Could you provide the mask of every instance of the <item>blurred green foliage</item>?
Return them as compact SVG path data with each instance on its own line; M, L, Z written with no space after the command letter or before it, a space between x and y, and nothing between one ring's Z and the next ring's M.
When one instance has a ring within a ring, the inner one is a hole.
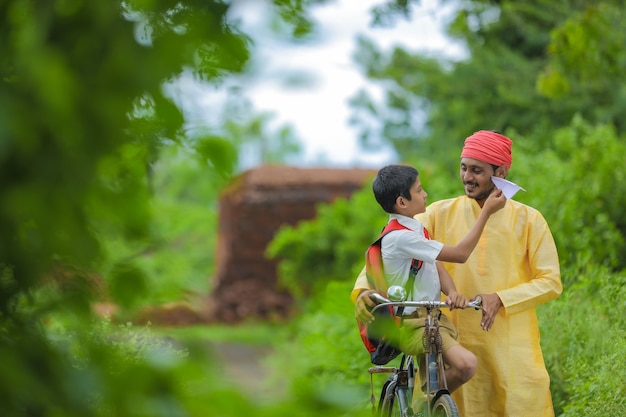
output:
M0 98L3 115L0 131L2 142L2 202L0 247L4 261L12 266L22 288L28 288L55 263L77 264L97 270L102 261L102 237L118 236L131 242L142 242L149 238L152 209L149 203L151 191L150 169L157 157L159 145L168 140L183 144L181 113L169 97L164 96L163 83L175 79L185 67L193 67L199 79L213 79L228 72L242 70L248 56L247 39L225 24L227 8L220 2L192 2L175 4L165 1L112 3L24 1L5 1L0 8L2 27L0 31L2 88ZM224 175L231 152L224 147L212 146L210 152L201 153L205 161L214 161Z
M593 125L602 123L614 126L620 135L625 132L626 92L622 80L626 52L621 47L626 39L623 3L617 0L567 0L556 2L541 0L479 0L456 2L443 0L452 8L449 18L444 10L434 9L433 13L440 19L446 18L445 31L465 53L455 56L438 55L435 51L409 50L397 45L385 51L377 45L375 38L361 37L355 58L369 79L384 89L382 100L363 89L350 100L353 106L352 123L359 129L361 142L372 149L391 142L402 159L422 158L425 154L439 161L447 161L450 169L456 164L457 141L480 129L514 130L526 140L541 145L543 133L568 126L575 115L579 114ZM402 7L391 7L393 13L385 15L388 19L379 19L381 24L389 25L399 18L411 19L412 8L419 0L401 1Z
M186 72L219 88L227 75L245 70L254 39L227 21L230 3L216 0L93 2L74 0L7 0L0 2L0 272L0 410L1 416L258 416L361 415L369 410L369 361L359 339L348 294L362 265L364 250L387 220L366 187L351 198L320 206L318 219L281 230L267 254L281 259L281 282L295 294L303 313L269 336L255 325L210 336L187 329L188 335L93 319L90 303L106 293L129 314L143 305L184 299L209 291L207 277L213 271L217 192L237 169L243 147L259 139L269 161L298 150L291 130L265 131L270 116L249 114L225 119L223 128L187 134L183 115L164 87ZM444 61L397 49L387 55L364 39L358 57L370 78L386 82L387 109L363 95L354 100L366 111L353 121L381 120L384 127L379 139L391 142L406 162L417 165L431 201L458 195L460 189L455 166L461 139L477 128L498 128L515 139L514 167L510 178L528 189L518 199L540 209L550 223L561 255L565 292L561 298L540 308L544 350L551 377L557 415L626 415L624 400L624 245L624 102L622 82L624 25L619 1L524 2L483 0L463 3L448 31L467 45L471 57L460 62ZM225 378L205 339L233 339L244 343L266 343L274 347L272 382L289 390L282 400L260 405ZM318 1L274 0L273 29L296 38L306 38L313 27L306 10ZM374 21L390 25L396 16L410 16L410 2L397 0L375 9ZM363 133L374 147L379 138Z
M579 269L569 268L564 271L565 275L576 275L575 280L570 276L570 281L575 283L568 287L560 299L553 303L549 303L538 309L541 319L542 341L546 363L551 376L551 389L557 411L562 411L563 416L585 415L592 416L619 415L626 413L626 388L623 382L623 376L626 371L626 365L623 359L626 355L626 321L623 315L626 291L626 275L624 271L616 273L601 265L589 265L585 268Z
M209 293L210 278L214 267L214 253L217 225L217 194L220 188L228 180L217 172L207 167L201 155L176 144L162 146L157 161L151 165L151 221L148 238L140 241L128 241L118 235L108 236L103 245L108 261L103 263L101 270L105 278L115 273L118 263L133 263L144 276L136 279L149 287L140 291L144 294L140 300L134 295L139 292L122 290L131 297L136 307L159 304L182 300L192 301L200 294Z
M514 154L514 162L510 177L514 181L524 185L528 192L518 194L519 200L539 209L547 219L554 234L563 267L592 264L605 265L618 270L626 268L626 260L623 256L626 250L626 222L621 209L626 203L626 170L622 157L626 151L626 141L609 125L590 125L577 116L570 126L550 132L543 136L543 146L529 145L530 141L520 138L519 145Z
M212 271L217 192L236 170L240 151L223 128L187 135L183 114L165 88L184 74L218 87L228 75L245 70L253 40L228 19L229 3L216 0L93 2L74 0L8 0L0 2L0 231L0 391L0 416L191 416L284 415L283 405L262 409L215 374L217 369L205 343L189 341L172 346L129 323L118 329L103 321L93 321L92 302L106 296L126 312L147 304L183 299L189 292L208 292L207 276ZM278 30L287 37L304 38L313 25L306 12L317 1L276 1L271 4ZM281 144L294 139L283 134Z

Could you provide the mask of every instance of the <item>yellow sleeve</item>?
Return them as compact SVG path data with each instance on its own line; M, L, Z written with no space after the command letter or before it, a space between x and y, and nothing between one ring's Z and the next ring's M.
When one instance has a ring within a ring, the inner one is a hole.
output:
M356 304L356 299L363 290L372 289L367 279L366 274L366 270L365 266L364 266L357 278L353 289L350 297L352 302Z
M562 291L562 286L558 256L554 240L548 225L543 217L538 212L534 219L529 222L529 244L528 248L530 271L530 280L525 283L506 289L497 292L505 308L505 313L508 315L532 308L549 301L558 298ZM519 275L524 273L520 270Z

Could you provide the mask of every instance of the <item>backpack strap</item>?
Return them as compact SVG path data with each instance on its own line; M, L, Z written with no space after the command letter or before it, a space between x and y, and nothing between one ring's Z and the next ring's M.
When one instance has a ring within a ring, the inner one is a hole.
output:
M378 239L369 246L366 255L366 276L371 286L383 296L387 297L387 285L384 276L381 245L382 238L388 233L395 230L411 230L399 223L397 219L393 219L384 227ZM412 288L415 277L422 266L423 261L414 259L413 258L409 274L409 278L405 286L408 294ZM424 227L424 235L429 239L428 233Z

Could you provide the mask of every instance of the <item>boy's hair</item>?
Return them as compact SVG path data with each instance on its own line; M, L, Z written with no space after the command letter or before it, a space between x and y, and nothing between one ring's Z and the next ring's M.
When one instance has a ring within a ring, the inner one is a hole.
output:
M388 213L394 213L394 207L397 197L401 196L411 201L410 189L417 179L419 175L418 171L414 167L406 165L387 165L379 170L373 182L372 188L375 198L384 211Z

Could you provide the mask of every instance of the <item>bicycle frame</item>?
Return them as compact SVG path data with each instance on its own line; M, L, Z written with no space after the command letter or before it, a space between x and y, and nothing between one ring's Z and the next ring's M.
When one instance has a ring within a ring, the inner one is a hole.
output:
M423 361L426 388L424 393L426 406L425 410L428 417L432 416L435 408L445 409L447 415L459 415L454 402L450 396L445 375L442 344L439 332L439 318L442 313L440 308L449 307L447 303L439 301L391 301L377 294L373 294L372 298L380 303L374 307L373 311L378 308L383 308L388 306L426 308L426 317L424 331L424 348ZM375 408L375 401L372 378L374 373L390 373L395 374L388 378L382 390L378 408L381 417L389 417L393 411L395 401L400 409L393 414L402 417L411 417L415 416L412 406L415 378L415 367L413 357L403 353L399 367L378 366L369 368L372 387L372 407ZM478 297L475 301L469 303L469 307L480 309L482 300Z
M430 412L435 400L443 394L450 394L447 384L444 365L442 341L439 332L439 320L441 312L438 308L427 306L426 308L427 312L424 330L424 360L426 387L425 393L427 398L426 399L429 405L428 410L428 416L432 415Z

